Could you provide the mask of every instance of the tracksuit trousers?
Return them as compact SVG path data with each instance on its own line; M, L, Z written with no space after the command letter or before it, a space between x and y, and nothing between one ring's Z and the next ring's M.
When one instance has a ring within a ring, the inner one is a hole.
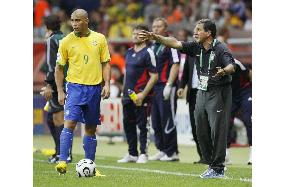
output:
M171 157L174 153L178 153L177 136L176 126L174 121L176 110L176 93L175 95L176 90L175 87L172 88L170 98L169 100L164 100L163 93L164 86L160 86L158 87L154 87L154 96L152 102L152 107L151 116L153 131L154 129L155 144L158 150L162 151L167 154L167 156Z
M197 136L203 159L209 164L209 167L213 169L217 172L221 172L224 168L224 164L226 152L227 138L227 133L229 125L229 120L232 102L232 93L231 86L229 83L228 85L212 87L212 88L209 87L207 91L198 90L195 111L196 128Z
M149 118L150 108L149 110L150 105L148 103L144 103L144 106L136 106L132 101L127 103L123 103L123 121L124 129L128 145L129 146L128 151L130 155L134 156L138 156L137 143L138 145L137 128L136 126L138 126L140 132L139 136L140 148L140 154L147 154L148 150L149 138Z

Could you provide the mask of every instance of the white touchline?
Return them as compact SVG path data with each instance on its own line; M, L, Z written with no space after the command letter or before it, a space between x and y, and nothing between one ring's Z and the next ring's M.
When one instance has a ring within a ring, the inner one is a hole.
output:
M140 168L135 168L123 167L108 165L96 165L97 167L104 168L113 169L122 170L139 171L151 173L166 174L171 175L182 176L199 177L200 174L184 173L179 172L175 172L159 170L146 169ZM222 179L229 180L235 180L243 182L252 182L252 179L248 178L241 178L237 179L237 178L226 177ZM36 162L41 162L48 163L44 160L36 159L32 159ZM76 164L74 163L69 163L74 165Z

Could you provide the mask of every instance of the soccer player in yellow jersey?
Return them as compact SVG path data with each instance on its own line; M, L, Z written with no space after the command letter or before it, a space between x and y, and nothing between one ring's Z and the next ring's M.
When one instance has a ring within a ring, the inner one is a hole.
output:
M58 100L61 105L64 105L64 128L62 131L60 138L60 156L58 165L56 166L56 170L61 174L66 174L67 165L66 161L68 156L69 150L71 146L73 137L73 131L78 121L85 124L85 134L83 140L83 146L85 153L85 158L95 160L96 147L97 143L95 134L97 125L100 125L100 103L101 97L106 100L110 94L110 64L109 66L110 56L106 39L104 35L93 31L88 28L88 13L82 9L76 9L71 15L71 23L74 31L61 40L59 46L55 76L56 83L58 91ZM66 95L62 88L64 79L63 68L67 62L69 66L66 79ZM96 176L100 175L96 169ZM104 80L104 86L101 85Z

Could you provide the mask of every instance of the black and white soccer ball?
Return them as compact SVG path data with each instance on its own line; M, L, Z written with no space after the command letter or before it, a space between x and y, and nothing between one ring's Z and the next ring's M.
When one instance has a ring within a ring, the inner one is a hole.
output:
M76 165L76 172L78 177L90 177L94 176L96 171L95 172L96 165L93 160L87 159L83 159L79 161Z

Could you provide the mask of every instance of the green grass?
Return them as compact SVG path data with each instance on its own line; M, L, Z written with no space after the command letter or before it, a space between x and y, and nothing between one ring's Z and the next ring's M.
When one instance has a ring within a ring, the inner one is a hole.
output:
M248 148L233 148L230 153L234 164L229 166L226 175L229 179L211 179L207 180L201 179L197 176L201 173L208 167L204 165L195 165L191 163L197 160L197 155L195 147L185 146L179 146L181 162L161 162L151 161L146 164L137 164L133 163L123 164L118 164L116 161L126 153L127 149L127 145L124 143L116 143L111 145L99 140L97 149L96 160L97 168L107 177L79 178L77 177L75 171L75 163L83 158L82 142L81 138L75 138L73 147L74 161L68 167L68 173L64 176L59 176L56 172L53 165L47 163L47 156L40 153L34 153L33 171L34 179L33 177L34 186L42 187L43 186L112 186L133 186L137 187L152 186L183 186L204 187L208 186L213 187L217 187L226 186L230 187L247 186L252 186L251 182L245 181L241 181L240 178L245 179L251 179L252 174L251 170L251 166L247 166L246 162L248 154ZM34 136L34 147L38 149L47 148L53 148L53 144L52 139L48 136ZM149 152L151 154L156 153L154 145L150 143Z

